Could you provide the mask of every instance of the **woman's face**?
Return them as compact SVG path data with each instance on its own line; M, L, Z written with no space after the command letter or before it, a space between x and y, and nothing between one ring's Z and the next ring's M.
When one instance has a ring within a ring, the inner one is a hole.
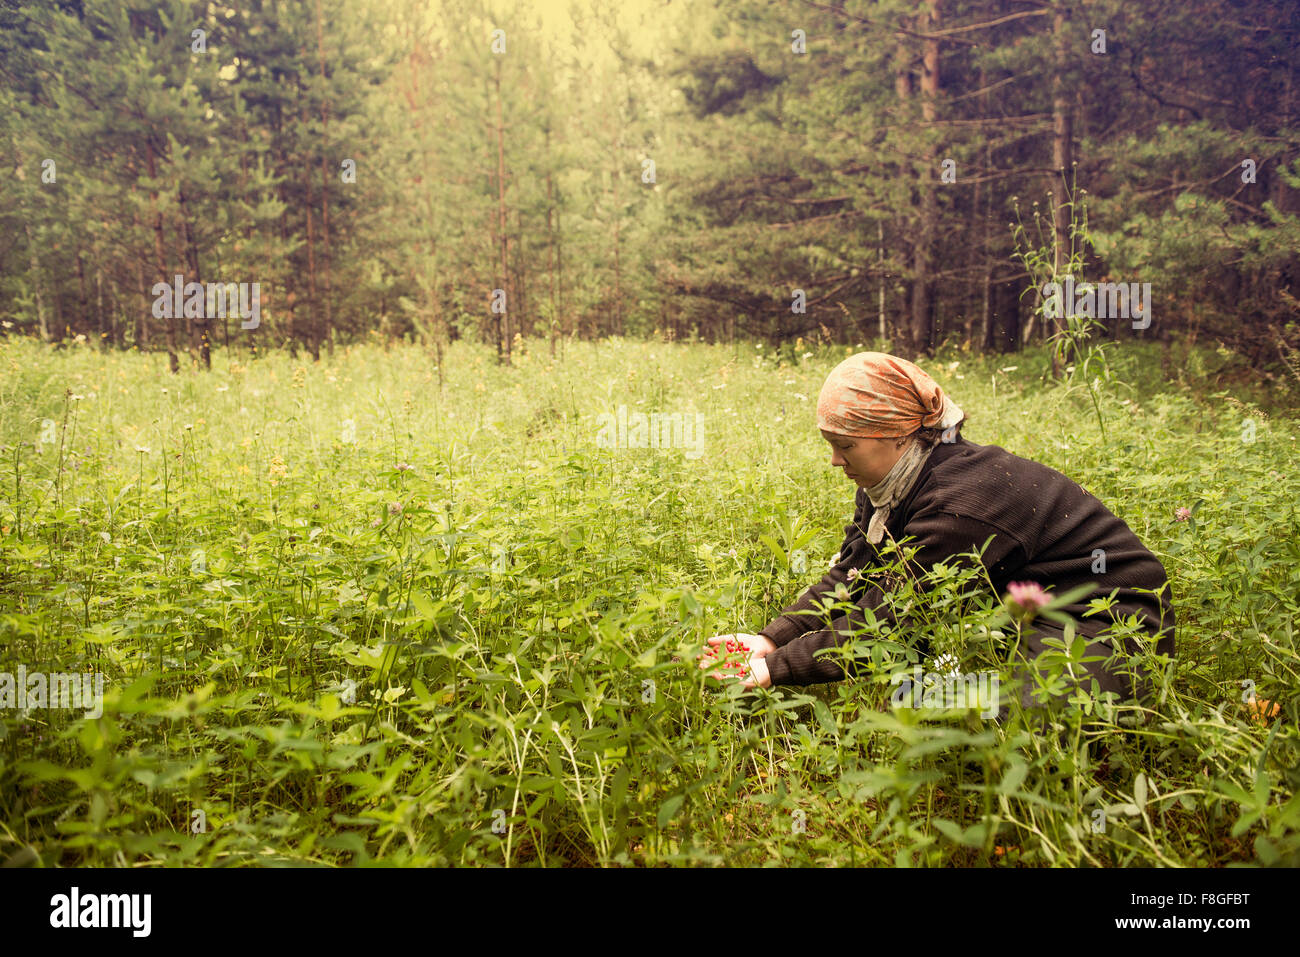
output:
M845 474L860 487L874 486L884 479L904 452L910 437L883 438L862 438L846 436L822 430L822 434L832 448L831 466L844 469Z

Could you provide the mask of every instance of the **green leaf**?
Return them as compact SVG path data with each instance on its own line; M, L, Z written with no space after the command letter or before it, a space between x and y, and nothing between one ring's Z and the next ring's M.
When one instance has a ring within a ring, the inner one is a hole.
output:
M771 535L764 533L759 536L760 542L765 545L782 564L789 567L789 560L784 549Z
M421 620L428 621L437 621L437 611L433 603L428 596L417 590L413 590L411 594L412 603L418 613Z
M998 792L1004 795L1009 795L1015 792L1027 776L1028 766L1025 762L1013 759L1013 763L1009 767L1003 779L997 788Z
M829 736L834 738L838 738L838 729L833 716L827 704L819 698L815 700L813 711L819 723Z
M1266 866L1276 866L1282 858L1275 845L1263 835L1259 835L1254 842L1254 850L1260 861Z
M956 823L946 819L940 818L934 818L931 822L934 826L937 829L951 840L959 844L963 843L963 833L960 827Z
M665 828L679 810L683 803L685 798L684 793L667 798L662 804L659 811L657 820L660 829Z

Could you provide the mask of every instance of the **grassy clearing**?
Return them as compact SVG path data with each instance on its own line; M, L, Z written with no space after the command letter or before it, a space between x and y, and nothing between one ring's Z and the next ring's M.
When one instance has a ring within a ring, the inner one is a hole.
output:
M889 706L889 672L911 667L907 642L880 642L875 680L748 694L707 683L691 660L707 635L759 629L827 567L852 508L852 489L832 469L812 417L817 392L842 351L619 342L569 344L559 362L534 342L504 371L486 349L458 344L446 352L443 386L428 354L412 347L349 349L315 367L277 354L253 362L221 355L212 374L169 377L159 356L47 351L28 341L3 341L0 356L0 673L97 671L105 676L104 713L0 709L0 860L64 865L469 864L1165 865L1300 864L1296 611L1300 600L1300 496L1294 422L1204 384L1205 354L1168 358L1155 346L1124 344L1091 401L1084 383L1045 384L1043 352L980 359L951 353L924 365L970 415L964 434L1065 471L1117 512L1167 567L1179 622L1178 655L1154 707L1139 713L1081 702L997 724L958 711L936 720ZM997 666L1005 620L993 595L957 601L960 580L945 580L931 592L926 628L971 671ZM600 449L598 414L628 410L704 413L702 456L675 449Z

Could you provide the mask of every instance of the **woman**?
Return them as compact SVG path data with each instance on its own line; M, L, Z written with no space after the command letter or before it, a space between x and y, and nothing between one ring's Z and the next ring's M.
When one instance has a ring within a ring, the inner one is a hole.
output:
M897 621L883 602L887 580L856 572L888 564L877 548L887 539L919 548L908 568L918 580L938 562L954 565L992 539L980 559L999 595L1013 582L1034 582L1060 595L1080 585L1094 585L1094 592L1058 609L1075 619L1077 632L1094 639L1115 620L1136 614L1143 628L1156 638L1155 651L1174 655L1174 620L1164 567L1123 522L1081 486L1058 471L995 447L971 442L959 435L964 413L923 370L905 359L875 351L852 355L833 370L820 392L816 416L823 437L832 447L831 463L857 485L856 510L836 562L828 574L756 635L722 635L711 638L701 668L714 667L713 653L726 642L749 653L748 668L741 671L745 687L812 684L843 679L845 672L832 656L815 657L817 652L837 646L865 626L864 607L897 627ZM1044 637L1062 638L1063 630L1039 617L1022 630L1021 653L1032 659L1045 651ZM1103 691L1114 691L1126 699L1144 691L1128 678L1097 662L1084 664ZM825 630L815 607L844 584L856 609ZM1088 644L1084 657L1111 657L1113 635ZM1084 618L1092 598L1115 598L1108 610ZM1029 704L1027 683L1021 699Z

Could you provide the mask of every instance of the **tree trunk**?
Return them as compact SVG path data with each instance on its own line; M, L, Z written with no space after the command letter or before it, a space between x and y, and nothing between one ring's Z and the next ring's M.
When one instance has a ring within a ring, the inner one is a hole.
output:
M51 302L53 310L53 328L61 330L60 335L60 339L64 338L68 331L68 327L64 320L64 311L62 305L62 295L59 287L56 283L52 290L52 297Z
M298 333L296 312L297 300L297 285L295 278L298 274L290 257L284 270L285 338L292 358L297 359ZM287 206L285 215L279 217L281 242L286 248L290 242L288 211L296 206L288 194L289 164L282 146L276 148L277 169L284 174L279 185L279 199ZM273 143L283 144L283 116L281 108L277 105L275 114ZM261 330L260 325L258 330L251 330L249 341L250 353L255 357L257 353L257 333Z
M24 218L24 231L29 253L29 264L37 315L39 332L42 342L51 342L51 335L46 315L41 285L41 276L40 259L32 235L29 218Z
M562 220L562 208L556 207L556 216L555 248L556 264L556 285L558 314L557 319L560 325L561 338L560 351L560 356L562 360L565 354L567 337L572 335L572 323L565 324L566 312L563 301L563 269L562 248L563 236L561 224Z
M95 324L99 337L99 345L101 350L107 350L111 344L105 321L102 268L97 266L95 272L96 308Z
M990 181L984 194L985 206L983 214L981 247L984 266L982 309L983 337L983 351L990 352L994 347L993 310L993 283L997 264L991 254L993 227L993 185ZM985 140L984 171L993 169L992 148L990 140ZM983 111L985 116L991 115L990 93L986 88L982 98L984 102ZM981 70L980 81L981 88L985 88L984 74Z
M921 76L922 118L927 140L923 174L921 180L920 228L914 263L915 278L912 293L912 342L918 355L926 356L934 353L934 301L935 285L933 275L934 250L938 216L935 171L939 158L937 141L934 136L940 78L939 73L940 51L938 38L931 37L923 40L923 67ZM919 19L919 33L936 31L940 24L942 0L929 0L928 6Z
M151 190L151 196L154 212L154 243L155 265L161 280L171 286L171 278L167 274L163 220L159 195L156 190ZM177 317L173 308L172 315L167 321L166 332L170 371L174 374L179 372L179 362L177 350ZM150 179L156 181L157 169L155 149L151 137L147 141L147 171Z
M623 320L623 307L621 283L621 265L620 244L621 222L618 193L619 172L616 168L613 178L614 208L614 242L613 246L615 287L614 294L614 327L620 337L624 335ZM734 339L734 316L733 318L733 335ZM617 155L621 155L621 149Z
M514 257L515 261L514 272L516 288L517 306L514 311L517 317L514 327L514 335L526 337L530 334L528 272L525 253L527 248L523 227L521 206L516 206L516 239Z
M83 255L79 251L76 257L79 297L79 321L85 323L89 318L89 299L86 281Z
M183 188L178 191L178 200L181 230L185 253L190 274L189 281L202 283L198 248L190 225L191 218ZM211 370L210 342L211 338L211 319L205 308L201 317L187 322L189 333L191 354L200 362L205 369Z
M150 338L150 330L148 320L151 314L151 307L146 304L145 308L139 310L135 331L135 347L142 352L147 350ZM142 255L136 259L136 287L137 295L147 304L151 303L153 299L148 288L145 284L143 263L145 257Z
M308 318L305 324L306 344L314 361L319 361L320 353L321 330L319 321L320 301L317 277L315 249L316 245L311 189L310 184L311 179L309 171L303 178L307 257L308 265ZM306 108L301 98L302 90L299 84L300 120L304 130L307 126ZM303 164L310 170L310 163Z
M121 350L125 348L125 313L118 280L114 277L109 277L108 314L111 342L116 349Z
M883 219L878 219L877 224L877 238L878 242L877 251L877 265L879 285L878 296L878 333L882 345L888 338L886 319L886 287L887 279L884 269L884 238Z
M1070 256L1071 189L1073 112L1067 90L1066 77L1068 46L1069 9L1062 3L1056 7L1054 18L1055 55L1052 82L1053 126L1053 162L1055 182L1053 192L1054 276L1061 276ZM1054 348L1051 356L1053 378L1061 378L1063 371L1058 349ZM1062 332L1064 318L1055 316L1052 320L1053 333ZM1043 334L1047 334L1046 321L1044 317Z
M328 355L334 355L335 333L332 312L332 277L331 273L332 255L330 240L328 189L329 165L328 134L328 106L324 91L328 89L326 81L326 63L323 45L323 18L321 0L316 0L315 6L319 69L322 89L321 115L322 123L322 155L320 168L322 197L322 266L324 293L322 305Z
M912 93L911 52L907 41L900 38L894 54L895 88L899 101L900 123L907 123L910 119L907 114ZM915 354L915 347L912 341L912 327L910 321L899 321L900 342L894 347L896 352ZM915 183L915 166L905 157L900 160L900 176L904 182ZM903 277L903 294L900 313L910 307L913 275ZM905 18L901 24L905 29L909 24Z
M496 313L499 363L511 364L511 331L510 314L515 305L509 267L509 249L505 189L504 134L501 87L501 60L498 56L495 63L496 125L498 162L497 167L499 236L500 252L499 266L505 300L505 310Z
M550 354L553 360L556 354L557 326L556 280L555 235L552 223L554 208L552 188L552 173L548 168L547 175L547 224L548 246L548 271L550 280L549 309ZM547 155L550 156L549 129L547 135Z
M1018 281L1014 279L998 279L995 271L993 291L993 315L992 320L998 352L1005 353L1019 350L1021 343L1020 291L1018 287ZM1001 334L995 333L1000 325Z

